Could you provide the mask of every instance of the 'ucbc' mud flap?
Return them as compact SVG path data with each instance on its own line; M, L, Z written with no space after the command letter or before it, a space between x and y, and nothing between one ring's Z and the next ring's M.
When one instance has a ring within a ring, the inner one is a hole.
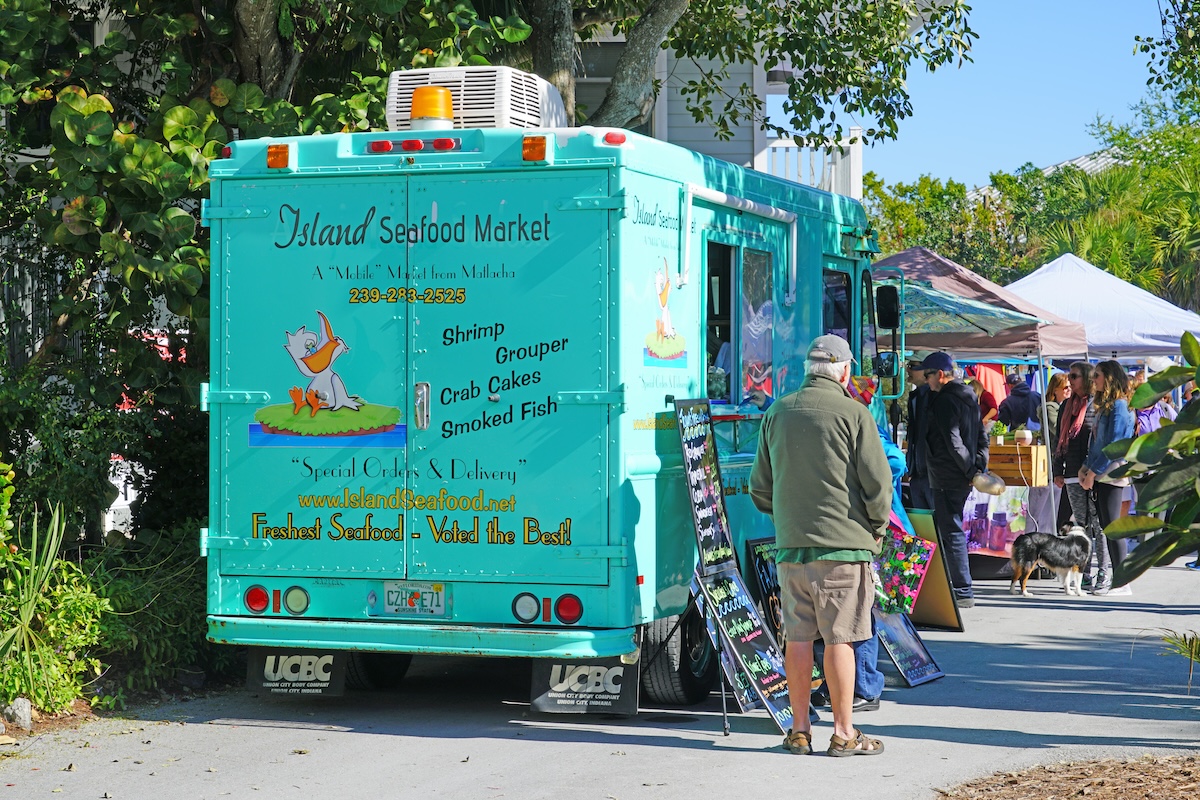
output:
M294 648L284 649L251 648L249 655L247 683L248 687L263 690L271 694L336 696L343 694L347 659L351 657L350 653L342 651L323 651Z
M637 715L640 664L622 664L620 657L567 661L533 659L531 703L534 711L545 713L587 713L632 716Z

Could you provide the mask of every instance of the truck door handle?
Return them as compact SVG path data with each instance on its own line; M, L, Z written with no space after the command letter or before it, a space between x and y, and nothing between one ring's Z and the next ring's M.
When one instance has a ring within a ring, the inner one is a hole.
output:
M424 430L428 429L430 420L430 384L427 382L417 382L414 388L415 423L417 430Z

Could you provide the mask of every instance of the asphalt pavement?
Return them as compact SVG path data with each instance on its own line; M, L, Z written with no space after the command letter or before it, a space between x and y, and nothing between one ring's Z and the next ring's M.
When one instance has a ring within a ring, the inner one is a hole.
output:
M390 693L348 693L344 698L299 700L258 697L244 689L138 708L137 713L24 739L11 757L0 757L0 799L46 797L95 798L331 797L336 798L681 798L764 795L932 800L942 788L988 774L1061 761L1197 752L1200 747L1200 668L1188 693L1189 660L1164 653L1162 631L1200 631L1200 573L1185 569L1181 561L1152 571L1135 583L1130 596L1067 597L1053 580L1031 581L1032 598L1010 596L1007 581L976 582L977 605L963 611L966 632L920 632L945 677L909 689L881 650L881 661L888 679L880 710L858 715L855 723L886 743L883 755L840 759L784 753L781 738L764 711L731 716L731 736L722 736L719 698L685 709L646 708L633 720L530 715L528 704L528 662L492 659L417 659L402 688ZM831 726L827 711L814 729L817 747L826 747Z

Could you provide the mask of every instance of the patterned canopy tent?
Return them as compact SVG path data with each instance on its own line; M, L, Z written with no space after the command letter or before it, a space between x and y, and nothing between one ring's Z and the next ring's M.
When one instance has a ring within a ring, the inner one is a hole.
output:
M1011 328L1038 324L1041 320L1037 317L998 306L990 305L938 290L920 282L908 281L904 285L902 302L904 306L905 328L909 337L915 334L982 333L991 336Z

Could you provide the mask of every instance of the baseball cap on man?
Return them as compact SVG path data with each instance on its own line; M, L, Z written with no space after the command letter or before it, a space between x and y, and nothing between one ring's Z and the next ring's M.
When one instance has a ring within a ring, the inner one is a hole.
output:
M942 352L935 352L929 354L922 363L922 369L929 371L938 370L949 373L953 372L955 368L955 363L953 358L948 353Z
M1015 386L1025 382L1025 378L1016 372L1011 372L1006 375L1006 384L1009 386Z
M848 341L834 334L825 334L814 339L810 345L806 356L807 360L815 362L825 362L834 363L854 361Z

